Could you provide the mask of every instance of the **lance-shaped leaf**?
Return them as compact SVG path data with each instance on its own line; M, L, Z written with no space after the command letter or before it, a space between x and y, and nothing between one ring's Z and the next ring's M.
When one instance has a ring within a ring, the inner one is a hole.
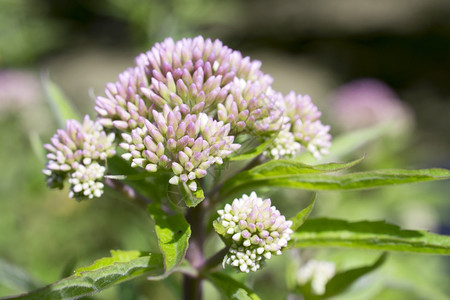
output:
M291 227L292 230L294 231L298 229L307 219L311 212L315 204L315 202L317 198L317 194L315 193L313 198L308 206L302 210L296 215L290 219L293 223Z
M148 206L148 210L152 218L155 222L155 228L158 239L158 244L164 258L165 274L169 274L173 269L180 264L184 257L188 247L188 241L191 234L191 230L189 225L182 214L170 215L162 210L159 204L154 203Z
M339 294L345 291L349 287L357 280L363 276L375 270L381 266L385 261L388 253L383 253L372 265L356 268L344 271L338 273L330 279L326 286L326 291L324 295L325 299Z
M284 182L289 182L294 176L323 173L334 172L347 169L357 164L363 160L363 158L347 163L332 163L322 164L314 166L291 160L272 160L247 171L242 172L227 180L223 185L221 192L222 196L226 196L232 193L236 193L243 190L250 189L257 186L265 186L280 184Z
M65 121L69 119L79 120L81 119L79 113L76 111L71 102L64 94L60 88L53 82L49 78L45 73L42 77L42 82L46 96L46 98L54 115L58 121L59 127L63 128L65 125Z
M164 273L163 257L159 254L153 254L137 251L115 251L113 250L110 257L100 259L90 266L77 269L73 275L43 288L28 293L10 297L3 299L42 300L71 299L75 299L95 293L124 281L140 276L148 275L149 276L158 276Z
M206 278L213 283L216 287L227 299L234 300L260 300L260 298L250 289L240 282L237 281L231 277L225 274L221 273L213 273L211 274L205 274Z
M431 169L411 170L391 169L363 172L357 172L343 175L325 174L334 170L323 170L325 166L329 166L331 164L305 167L305 171L300 169L295 173L295 168L289 166L287 162L285 171L281 168L275 172L273 170L259 169L255 168L237 175L226 182L222 190L222 196L227 196L242 190L253 189L258 186L270 186L290 188L310 190L345 190L364 189L385 186L417 182L443 180L450 178L450 171L445 169ZM336 167L337 163L330 166ZM319 166L322 170L318 169Z
M398 226L386 223L382 221L372 221L350 222L342 220L321 218L317 219L309 219L291 235L291 243L296 247L344 247L370 249L390 251L412 252L450 255L450 236L441 235L430 233L425 231L409 230L403 230Z

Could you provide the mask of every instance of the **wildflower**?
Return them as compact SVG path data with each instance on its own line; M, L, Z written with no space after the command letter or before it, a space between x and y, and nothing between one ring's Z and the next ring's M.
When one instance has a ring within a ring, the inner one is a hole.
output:
M223 237L231 243L231 246L228 253L223 260L223 267L227 264L232 266L242 272L256 271L261 268L266 260L270 259L272 255L281 255L281 250L287 246L287 242L290 240L292 221L287 221L271 203L270 199L263 199L257 196L255 192L251 192L250 196L244 195L240 199L235 199L231 205L227 204L224 209L218 211L219 217L216 222L223 227Z
M234 137L229 135L230 125L213 119L204 113L182 115L179 108L172 109L165 103L162 113L153 109L154 124L148 120L144 120L144 126L133 129L130 134L124 133L122 135L124 142L119 145L127 152L121 156L125 159L131 161L132 167L143 167L149 172L156 172L160 169L171 170L174 175L168 182L172 184L186 183L192 191L197 191L197 185L195 180L206 176L208 168L214 164L222 164L224 159L241 146L233 143Z
M81 125L77 120L67 120L65 130L60 129L51 139L51 143L44 145L47 151L47 157L48 161L43 172L46 176L47 185L52 188L62 188L66 179L69 178L69 183L71 184L69 196L77 199L97 197L101 197L103 185L101 182L106 169L102 166L107 158L115 154L114 145L114 133L106 134L103 129L100 123L93 121L86 115Z
M297 280L300 285L304 285L311 281L311 289L314 294L319 295L323 295L326 290L326 285L331 278L335 275L335 263L324 261L310 260L305 264L300 267L297 273Z
M278 103L283 109L284 113L283 126L278 137L275 139L273 144L266 150L265 155L276 158L287 157L292 157L296 155L302 150L306 150L312 153L316 159L320 159L322 155L329 154L328 150L331 145L331 136L329 133L330 127L322 124L320 120L321 113L313 103L308 95L302 96L291 92Z

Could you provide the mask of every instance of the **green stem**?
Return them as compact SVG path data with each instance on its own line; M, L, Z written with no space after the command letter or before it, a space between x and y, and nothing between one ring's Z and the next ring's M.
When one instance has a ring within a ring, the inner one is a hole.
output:
M204 253L205 229L205 221L206 209L208 205L208 199L205 199L204 201L194 208L188 208L186 215L186 219L189 223L191 227L191 236L189 242L189 247L186 254L186 258L194 269L200 270L205 263ZM202 279L199 271L197 276L188 275L188 274L183 275L183 281L184 300L202 300Z

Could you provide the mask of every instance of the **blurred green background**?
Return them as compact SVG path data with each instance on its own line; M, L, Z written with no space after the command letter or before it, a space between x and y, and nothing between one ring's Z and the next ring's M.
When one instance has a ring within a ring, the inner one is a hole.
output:
M326 160L343 161L367 155L358 169L450 167L450 2L446 0L332 0L287 0L283 1L267 0L228 1L210 0L0 0L0 184L0 296L11 295L50 283L70 274L74 267L85 265L108 254L109 249L157 249L151 221L142 211L110 193L100 199L79 203L67 198L67 191L51 191L46 188L36 141L38 137L46 143L58 126L46 103L41 81L42 74L48 74L74 103L79 112L93 116L94 95L102 95L106 82L115 80L119 72L132 65L134 57L169 35L175 39L200 35L220 39L227 45L263 62L262 70L274 77L274 88L286 93L291 90L310 95L323 113L323 123L331 124L333 137L345 136ZM450 235L449 183L439 182L394 187L360 192L321 192L314 215L355 220L385 220L412 229L424 229ZM449 259L433 256L393 254L383 268L355 285L342 299L449 299ZM95 296L99 299L146 299L149 293L156 299L177 299L180 291L175 288L180 276L171 276L165 284L140 281L124 284ZM263 299L285 299L287 294L277 294L275 286L284 287L284 260L276 257L263 273L250 276L250 282ZM339 269L373 261L378 253L366 251L326 250L309 253L305 254L336 262ZM289 191L271 194L275 205L287 214L306 205L310 194ZM213 288L207 284L207 293L215 300ZM389 124L388 131L379 125ZM357 129L358 135L347 135ZM267 288L268 280L274 284Z

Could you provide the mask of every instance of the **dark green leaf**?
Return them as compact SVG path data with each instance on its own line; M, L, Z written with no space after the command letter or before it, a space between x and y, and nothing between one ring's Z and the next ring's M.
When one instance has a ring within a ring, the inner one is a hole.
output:
M291 242L296 247L344 247L370 249L390 251L412 252L438 254L450 255L450 236L441 235L430 233L425 231L407 230L403 230L398 226L379 221L348 222L343 220L321 218L319 219L309 219L299 228L293 233Z
M111 251L112 257L103 258L96 261L93 265L86 267L77 269L74 275L47 286L41 289L25 294L14 296L6 299L48 300L63 299L77 299L81 297L95 293L119 283L139 276L156 276L164 273L164 267L162 255L145 253L137 251Z
M81 119L79 114L76 111L72 105L70 100L66 97L62 91L55 83L51 81L47 75L42 75L42 81L47 100L53 113L57 120L60 128L64 128L66 120L70 119L79 120Z
M332 297L341 293L349 287L357 280L363 276L373 271L378 268L385 262L387 254L384 253L371 265L357 268L337 273L334 277L330 279L326 286L326 291L324 295L324 298Z
M292 230L294 231L298 229L306 220L310 214L315 204L315 202L317 198L317 194L315 193L314 192L314 196L310 203L306 208L302 210L296 215L290 219L293 223L291 227Z
M154 203L148 206L148 210L152 218L155 222L155 228L158 239L159 247L164 257L165 273L167 274L180 264L184 257L188 247L188 243L191 232L190 226L182 214L170 215L162 210L159 204Z
M289 183L291 178L294 178L294 176L333 172L343 170L351 167L357 164L363 160L363 158L347 163L330 163L313 166L305 164L300 162L287 160L272 160L247 171L242 172L227 180L224 184L221 190L222 197L233 193L258 186L266 186L275 185L272 183Z
M331 171L320 171L315 167L311 167L304 170L315 172L299 172L296 174L292 172L295 169L287 167L284 173L281 168L277 173L265 169L256 171L252 170L241 173L226 182L222 190L222 196L224 197L242 190L253 189L259 186L272 186L299 189L312 190L344 190L365 189L400 184L417 182L442 180L450 178L450 171L445 169L433 169L411 170L391 169L363 172L359 172L341 175L324 174Z
M243 284L239 282L225 274L221 273L214 273L210 274L205 274L206 278L214 284L217 288L227 299L234 300L259 300L260 298L251 290Z

